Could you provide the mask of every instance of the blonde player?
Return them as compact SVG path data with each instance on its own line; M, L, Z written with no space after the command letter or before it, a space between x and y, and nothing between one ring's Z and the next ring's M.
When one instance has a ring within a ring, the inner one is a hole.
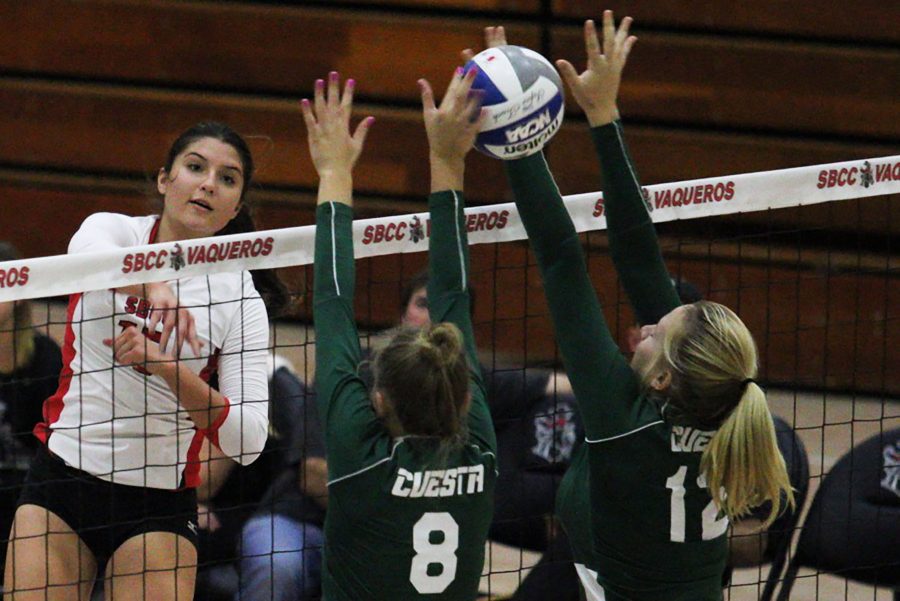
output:
M682 306L662 259L656 234L623 140L616 102L621 73L636 37L629 36L630 17L615 29L611 11L604 12L602 47L591 20L584 27L587 67L580 75L567 60L556 63L574 98L586 113L604 174L604 201L612 258L640 322L645 324L631 363L622 356L610 332L591 283L577 234L541 153L506 163L515 199L539 264L560 350L585 424L586 438L558 491L557 511L570 538L579 575L589 600L715 601L722 598L721 580L726 558L728 521L767 501L773 502L767 525L777 516L784 498L793 499L764 394L756 382L757 356L752 336L738 317L725 306L705 301ZM503 28L487 28L488 45L505 44Z

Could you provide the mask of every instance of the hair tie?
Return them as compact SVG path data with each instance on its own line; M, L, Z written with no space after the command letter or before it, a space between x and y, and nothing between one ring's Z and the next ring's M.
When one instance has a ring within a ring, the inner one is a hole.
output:
M756 381L752 378L746 378L741 382L741 386L744 391L748 385L752 383L756 383Z

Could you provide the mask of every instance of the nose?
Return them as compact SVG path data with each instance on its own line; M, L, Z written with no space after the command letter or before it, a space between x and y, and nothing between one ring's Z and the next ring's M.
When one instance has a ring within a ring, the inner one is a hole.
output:
M215 191L215 174L211 172L210 173L207 178L201 183L200 188L202 191L211 196Z

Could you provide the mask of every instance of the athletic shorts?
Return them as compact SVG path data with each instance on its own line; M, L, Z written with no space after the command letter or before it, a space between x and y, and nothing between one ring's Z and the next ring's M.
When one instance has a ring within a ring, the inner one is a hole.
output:
M85 543L97 559L98 565L103 566L117 548L130 538L147 532L171 532L185 538L197 548L197 502L195 489L169 490L115 484L98 478L68 465L45 447L40 447L31 465L18 501L18 506L29 504L43 507L60 517Z

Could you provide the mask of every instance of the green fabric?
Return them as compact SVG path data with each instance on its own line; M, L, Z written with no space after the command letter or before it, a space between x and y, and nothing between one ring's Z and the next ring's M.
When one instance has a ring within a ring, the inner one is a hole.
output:
M427 597L465 601L475 598L484 560L484 544L492 516L496 474L495 441L479 372L472 370L472 402L468 422L468 440L461 448L445 451L434 438L405 437L392 441L374 414L366 388L356 374L360 353L352 307L354 272L350 209L343 205L329 204L317 209L315 280L314 285L318 402L325 432L329 466L329 505L325 526L326 539L322 575L325 600L401 600ZM468 254L460 193L447 192L433 195L429 200L432 216L431 260L433 276L428 291L433 319L454 322L463 332L472 365L476 366L467 288Z
M689 442L708 435L675 428L663 422L657 407L642 396L638 379L614 341L589 278L580 242L544 159L540 154L508 162L507 171L518 207L540 269L560 351L585 423L587 443L578 450L558 491L557 512L571 540L575 561L598 573L597 580L609 600L671 601L680 600L718 601L722 596L720 585L726 554L725 533L703 541L701 515L712 500L705 488L698 485L700 450L676 451L675 436L684 434ZM612 257L638 317L645 323L653 323L678 305L678 298L662 260L656 235L623 142L619 122L591 131L600 156L604 178L604 199ZM719 532L723 522L712 524L717 515L707 513L707 532ZM680 482L684 489L683 501L674 495ZM671 541L683 529L685 542ZM682 506L684 520L676 518Z

